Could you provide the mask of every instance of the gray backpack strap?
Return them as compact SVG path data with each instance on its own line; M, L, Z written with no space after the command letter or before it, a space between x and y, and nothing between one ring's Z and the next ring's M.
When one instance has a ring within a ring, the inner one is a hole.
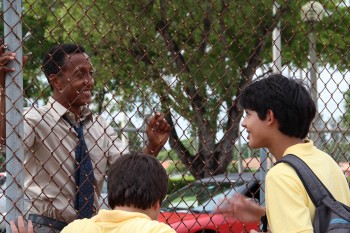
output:
M275 164L282 162L286 163L292 167L295 170L303 184L309 195L314 204L314 205L318 207L322 202L323 199L330 194L330 196L334 199L332 196L324 186L323 184L309 167L305 162L298 157L292 154L289 154L285 156L279 161Z
M349 213L340 202L336 201L335 199L329 191L314 173L305 162L298 157L292 154L289 154L281 158L276 164L282 162L286 163L292 167L296 171L306 190L310 198L313 202L316 207L318 207L323 204L327 206L334 211L338 213L338 215L345 219L349 220L350 218Z

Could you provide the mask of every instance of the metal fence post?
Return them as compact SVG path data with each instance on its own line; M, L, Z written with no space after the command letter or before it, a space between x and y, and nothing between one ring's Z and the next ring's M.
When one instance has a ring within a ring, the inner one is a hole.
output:
M9 62L8 66L15 68L16 71L11 73L6 74L5 88L6 98L6 168L7 174L6 181L7 185L6 194L6 209L7 213L5 218L7 223L11 220L15 219L18 215L22 215L24 206L23 197L23 167L22 165L24 156L23 135L23 119L22 115L23 111L23 89L22 54L22 49L21 45L22 41L22 31L21 14L22 10L21 1L17 0L13 1L3 0L4 24L4 43L8 46L9 50L16 53L16 60ZM6 232L11 232L9 224L6 227Z
M260 204L265 206L265 178L267 171L267 161L268 157L267 156L267 152L265 148L261 148L260 151L260 167L261 165L260 174L261 183L260 196Z

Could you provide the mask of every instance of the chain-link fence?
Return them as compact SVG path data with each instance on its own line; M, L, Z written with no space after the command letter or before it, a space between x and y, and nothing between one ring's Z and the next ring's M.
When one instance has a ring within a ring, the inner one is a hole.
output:
M339 0L322 1L318 4L305 1L240 0L234 1L186 1L182 0L92 1L62 0L50 1L36 0L12 1L4 0L1 6L3 15L2 36L5 46L3 55L11 51L16 54L16 58L0 65L16 68L14 72L7 70L1 93L1 124L3 152L0 158L1 203L0 224L3 230L18 215L27 215L32 212L70 223L75 213L72 204L75 193L74 174L76 136L68 126L57 118L64 111L55 105L57 99L64 103L66 91L58 88L64 82L51 73L45 78L43 58L52 46L65 43L82 45L91 60L94 84L93 91L70 85L70 95L86 91L93 98L89 108L94 115L90 124L98 124L101 131L85 133L90 140L87 146L92 155L96 181L96 200L107 209L103 182L111 156L123 151L123 144L129 144L129 150L142 150L147 140L144 131L148 117L158 111L163 112L171 128L169 141L157 156L169 172L170 188L174 193L165 202L159 219L169 224L179 232L241 232L256 228L257 224L244 224L213 213L220 200L236 191L254 199L264 205L264 176L273 163L272 156L263 149L254 151L247 146L247 134L240 125L243 115L236 100L244 86L273 72L303 80L310 88L310 92L317 106L317 115L309 135L318 147L332 155L349 178L350 158L348 137L349 121L349 43L350 2ZM55 65L64 70L60 63L55 60ZM116 142L117 153L111 152ZM180 189L185 184L191 185ZM116 138L122 139L122 144Z

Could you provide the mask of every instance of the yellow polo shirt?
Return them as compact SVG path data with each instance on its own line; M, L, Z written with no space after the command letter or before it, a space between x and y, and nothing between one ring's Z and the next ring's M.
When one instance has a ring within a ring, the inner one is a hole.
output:
M150 219L147 215L140 213L134 212L130 212L118 210L100 210L97 215L90 219L84 219L76 220L71 223L62 230L61 233L127 233L176 233L174 229L167 225L163 223Z
M295 170L285 163L280 163L270 169L266 176L266 208L270 229L272 233L314 233L312 224L315 212L315 208ZM318 177L337 200L347 205L350 205L350 193L348 184L344 175L340 169L338 164L329 155L313 146L313 142L308 140L304 142L288 148L283 155L294 154L303 160L312 170Z

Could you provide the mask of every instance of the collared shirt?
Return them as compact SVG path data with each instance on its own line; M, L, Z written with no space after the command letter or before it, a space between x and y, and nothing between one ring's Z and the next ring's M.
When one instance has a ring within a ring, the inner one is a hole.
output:
M76 232L93 233L97 232L112 233L173 233L176 231L169 226L163 223L150 219L150 217L142 213L134 212L130 212L119 210L100 210L97 215L90 219L84 219L76 220L63 229L61 233L74 233Z
M282 233L301 232L310 233L314 232L312 224L315 213L315 207L306 190L302 182L294 169L285 163L280 163L269 170L266 176L266 207L268 220L271 232L276 233ZM347 205L350 205L350 194L348 185L345 177L339 166L330 155L316 148L311 140L307 140L303 143L299 143L288 148L283 154L294 154L303 160L311 169L337 200Z
M75 149L78 143L77 133L63 118L65 115L73 124L77 124L74 114L70 112L51 97L45 106L39 108L31 107L24 114L24 156L25 178L24 182L25 192L29 200L28 207L30 212L57 219L68 223L76 219L76 211L74 207L74 202L76 190L75 182L74 178L75 174ZM112 163L123 153L127 153L127 150L111 126L107 124L103 118L94 116L87 107L83 107L80 121L84 122L84 136L92 163L94 168L95 184L95 205L98 209L98 201L107 167Z

